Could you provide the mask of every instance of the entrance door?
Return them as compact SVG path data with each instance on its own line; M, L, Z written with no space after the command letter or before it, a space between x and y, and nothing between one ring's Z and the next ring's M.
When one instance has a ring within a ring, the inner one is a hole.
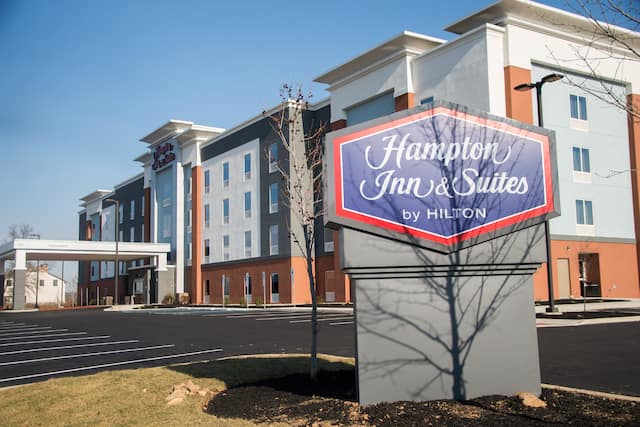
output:
M558 258L557 261L557 271L558 279L559 293L558 298L569 298L571 293L570 288L569 262L569 259L563 258Z

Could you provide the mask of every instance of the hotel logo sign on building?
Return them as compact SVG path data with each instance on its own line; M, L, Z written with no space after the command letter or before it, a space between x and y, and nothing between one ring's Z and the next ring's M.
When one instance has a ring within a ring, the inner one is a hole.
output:
M176 159L176 156L174 151L174 144L167 142L156 147L152 157L154 161L152 167L153 171L163 167Z
M468 246L535 224L556 215L552 181L553 134L549 131L505 119L470 113L464 108L450 104L440 103L428 110L421 109L403 117L376 121L371 125L360 126L352 131L348 127L333 137L332 161L333 174L330 186L334 199L330 201L329 222L379 234L391 235L407 241L446 250Z

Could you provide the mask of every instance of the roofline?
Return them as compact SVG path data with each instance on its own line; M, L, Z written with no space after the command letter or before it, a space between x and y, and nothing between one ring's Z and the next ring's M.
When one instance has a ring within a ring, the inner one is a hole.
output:
M144 172L142 172L130 178L129 178L122 182L118 184L114 185L114 190L121 188L141 178L144 178Z
M436 44L442 44L448 42L446 40L406 30L388 39L372 48L365 51L343 62L339 65L329 70L314 78L313 81L320 83L333 84L333 80L329 80L331 74L337 74L341 68L343 68L361 58L374 53L375 51L379 50L392 43L403 38L410 38L419 39L420 41L429 42ZM387 53L376 60L376 61L388 56Z
M589 28L583 28L588 31L592 29L593 24L593 20L577 13L536 2L528 0L499 0L446 26L444 30L457 34L463 34L478 25L478 20L487 22L487 16L482 17L482 15L493 14L493 19L492 23L496 24L500 19L508 16L510 11L512 12L512 17L517 17L526 18L527 16L519 12L514 8L517 6L528 8L532 10L550 14L582 24L586 24ZM616 25L603 21L596 21L602 23L613 29L636 37L640 37L640 33L634 31L628 28ZM550 26L557 23L549 22Z

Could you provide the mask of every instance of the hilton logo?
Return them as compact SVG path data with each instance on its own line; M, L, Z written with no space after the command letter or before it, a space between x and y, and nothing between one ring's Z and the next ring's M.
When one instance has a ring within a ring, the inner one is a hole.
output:
M171 142L157 146L153 154L154 162L152 168L154 171L170 163L175 160L176 156L174 152L173 153L174 146Z

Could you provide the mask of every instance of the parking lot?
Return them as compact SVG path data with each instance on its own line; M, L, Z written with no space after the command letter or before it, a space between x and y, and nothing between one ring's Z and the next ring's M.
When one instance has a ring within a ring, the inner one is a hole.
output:
M25 313L1 313L0 318L0 388L63 376L84 375L104 370L129 369L253 354L283 354L308 353L310 345L310 312L309 308L267 309L224 309L180 308L120 311L87 310ZM586 389L640 396L640 369L635 360L640 348L640 322L601 324L573 327L574 321L568 321L566 327L538 327L538 334L542 382ZM321 309L319 313L318 352L354 358L355 346L353 311L349 309Z
M309 309L265 310L178 309L166 310L158 309L121 312L105 312L97 310L11 314L0 317L0 387L32 382L65 375L80 375L109 369L127 369L201 360L207 360L236 355L263 353L296 353L307 352L309 347L309 327L311 318ZM353 316L350 310L322 310L319 314L320 333L319 344L320 352L353 357Z

